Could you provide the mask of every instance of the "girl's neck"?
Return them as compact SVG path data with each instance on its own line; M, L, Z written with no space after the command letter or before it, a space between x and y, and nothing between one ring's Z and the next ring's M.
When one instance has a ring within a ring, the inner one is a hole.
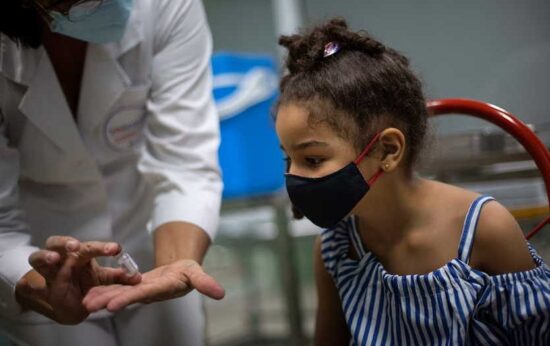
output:
M366 196L356 208L355 213L360 234L365 247L374 253L383 252L394 247L404 240L411 231L423 223L428 216L427 210L425 207L426 201L422 198L429 182L413 175L409 177L401 172L395 172L390 174L384 174L372 187Z

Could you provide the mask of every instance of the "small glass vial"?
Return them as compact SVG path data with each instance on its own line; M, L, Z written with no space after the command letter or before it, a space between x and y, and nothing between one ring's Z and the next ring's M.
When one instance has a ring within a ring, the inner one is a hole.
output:
M120 267L125 271L128 276L133 276L139 273L139 268L135 261L132 258L128 253L122 251L116 256L115 257Z

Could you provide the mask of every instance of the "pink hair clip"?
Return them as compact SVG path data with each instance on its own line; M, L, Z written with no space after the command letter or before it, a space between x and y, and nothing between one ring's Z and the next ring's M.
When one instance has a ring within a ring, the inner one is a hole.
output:
M323 57L325 58L332 55L336 53L340 50L340 46L337 42L333 41L331 41L324 46L324 50Z

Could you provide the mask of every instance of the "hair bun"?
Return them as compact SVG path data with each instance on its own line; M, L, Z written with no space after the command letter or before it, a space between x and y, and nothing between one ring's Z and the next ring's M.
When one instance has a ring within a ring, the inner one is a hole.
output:
M323 61L325 45L333 41L339 45L339 52L334 55L342 54L342 51L359 51L374 57L382 55L386 51L386 47L381 43L369 36L366 31L353 32L349 30L348 26L345 20L341 18L334 18L325 23L314 28L309 32L287 36L281 36L278 43L288 49L288 53L286 64L288 69L291 74L308 71L313 69Z

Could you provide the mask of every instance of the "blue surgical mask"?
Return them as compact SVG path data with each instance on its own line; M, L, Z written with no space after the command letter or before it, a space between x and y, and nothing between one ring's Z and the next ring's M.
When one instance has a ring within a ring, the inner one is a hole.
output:
M84 2L71 8L68 17L56 11L49 12L52 18L50 25L51 31L80 40L92 43L101 44L119 41L123 36L132 8L133 0L105 0L91 11L90 7L92 2Z

